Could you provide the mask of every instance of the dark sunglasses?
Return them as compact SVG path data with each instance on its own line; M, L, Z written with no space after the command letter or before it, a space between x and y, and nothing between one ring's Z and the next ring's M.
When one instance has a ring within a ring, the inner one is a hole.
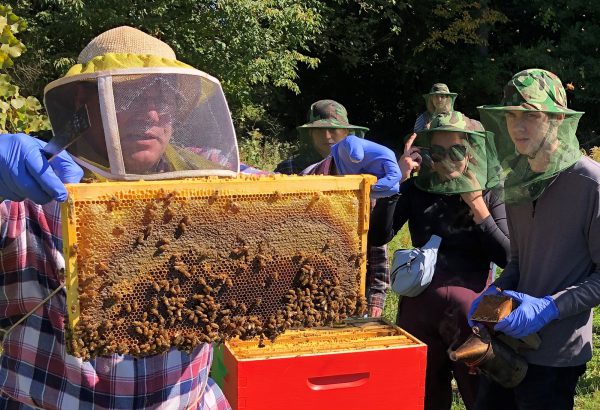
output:
M433 161L440 162L444 160L447 156L452 161L461 161L465 159L467 151L467 146L461 144L451 145L448 149L438 145L432 145L429 149L429 153Z

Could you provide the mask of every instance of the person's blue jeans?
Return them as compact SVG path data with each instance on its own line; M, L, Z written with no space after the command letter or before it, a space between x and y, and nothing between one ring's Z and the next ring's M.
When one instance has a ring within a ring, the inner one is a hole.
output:
M529 364L527 373L523 381L513 389L506 389L485 377L481 377L475 409L477 410L568 410L573 410L575 390L579 377L585 373L586 365L570 367L552 367Z

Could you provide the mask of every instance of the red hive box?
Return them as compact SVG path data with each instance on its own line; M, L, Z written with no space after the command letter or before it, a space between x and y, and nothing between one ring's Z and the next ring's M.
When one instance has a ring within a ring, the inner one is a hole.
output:
M263 347L259 347L257 340L244 341L236 340L229 341L217 349L213 373L234 410L253 410L282 409L291 410L346 409L422 409L424 404L425 369L426 365L426 345L401 329L382 320L376 319L361 319L350 321L345 327L287 331L272 343L266 340Z

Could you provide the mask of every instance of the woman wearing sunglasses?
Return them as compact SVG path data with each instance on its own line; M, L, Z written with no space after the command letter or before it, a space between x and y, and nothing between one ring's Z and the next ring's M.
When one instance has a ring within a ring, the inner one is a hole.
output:
M499 184L500 168L492 141L479 122L469 119L458 111L435 116L429 128L412 135L406 140L405 150L399 161L404 179L400 189L400 196L394 208L385 200L379 200L372 214L369 241L374 244L388 243L407 221L413 246L422 247L434 234L442 238L432 283L416 297L401 297L398 309L397 324L428 345L425 396L425 409L450 409L452 400L451 379L455 378L464 403L469 410L474 407L478 384L478 376L470 375L464 364L449 360L448 351L457 347L472 333L466 319L472 301L484 290L491 280L490 266L492 262L502 267L506 266L509 249L508 231L501 188ZM412 171L417 171L416 176L410 177Z

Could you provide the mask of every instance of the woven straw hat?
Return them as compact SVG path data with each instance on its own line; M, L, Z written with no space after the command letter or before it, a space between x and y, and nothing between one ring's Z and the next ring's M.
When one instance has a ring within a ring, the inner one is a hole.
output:
M108 53L127 54L142 54L153 55L173 60L176 60L176 55L172 48L165 43L137 29L127 26L123 26L107 30L91 40L89 44L79 54L77 62L80 64L85 64L94 58Z

